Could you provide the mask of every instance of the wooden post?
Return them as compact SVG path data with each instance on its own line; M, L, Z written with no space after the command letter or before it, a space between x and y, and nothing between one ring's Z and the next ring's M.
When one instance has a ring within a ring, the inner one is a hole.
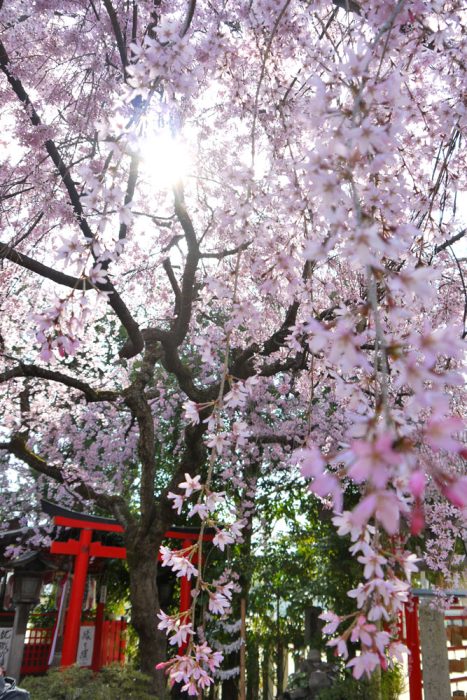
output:
M181 614L186 613L190 610L192 602L191 592L192 586L191 581L184 575L180 580L180 607L179 609ZM188 641L179 646L178 653L179 655L183 655L188 645ZM182 549L186 549L190 547L192 543L187 539L182 541ZM185 621L182 614L181 621Z
M76 663L77 651L78 647L83 599L88 568L90 548L92 537L92 530L88 529L82 529L80 536L79 545L79 550L76 556L69 606L66 622L61 662L61 666L69 666Z
M241 622L241 636L240 659L239 695L239 700L245 700L246 696L246 601L243 597L240 602Z
M423 700L422 691L422 680L420 650L420 645L418 621L418 598L413 597L405 605L406 637L406 642L409 652L408 667L409 665L409 686L410 700Z
M103 629L105 612L106 594L106 586L101 586L99 596L99 600L96 611L95 628L94 644L92 661L92 665L91 667L93 671L98 671L101 667L101 654L103 634Z

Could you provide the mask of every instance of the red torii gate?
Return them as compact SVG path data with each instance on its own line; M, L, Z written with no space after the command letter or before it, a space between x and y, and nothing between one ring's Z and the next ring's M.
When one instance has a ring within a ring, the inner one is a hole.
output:
M66 617L61 662L61 666L69 666L76 663L80 629L82 606L90 557L119 558L126 559L126 547L108 546L101 543L92 541L93 531L123 533L125 529L113 519L79 513L56 505L43 499L42 510L53 517L55 525L81 530L79 540L73 539L52 542L50 550L52 554L76 556L68 610ZM195 528L173 527L164 534L167 539L182 539L182 550L191 546L199 537L199 531ZM187 612L191 606L191 581L184 575L180 580L180 612ZM98 609L96 617L96 627L95 650L99 651L103 620L103 604ZM208 531L203 534L203 541L212 541L214 534Z

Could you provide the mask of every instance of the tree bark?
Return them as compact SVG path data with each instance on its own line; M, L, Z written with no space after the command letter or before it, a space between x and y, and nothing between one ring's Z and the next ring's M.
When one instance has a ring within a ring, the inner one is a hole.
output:
M126 535L127 555L130 583L131 622L139 638L140 670L153 678L153 690L159 700L164 700L168 697L166 678L163 671L155 669L156 664L166 660L167 642L165 633L157 628L157 614L160 608L156 581L157 573L157 559L160 543L156 538L147 536L143 537L139 531L132 531L131 527Z
M276 671L277 693L279 695L283 692L284 686L284 643L281 635L280 622L280 599L278 594L276 600Z
M221 696L222 700L238 700L238 677L234 677L226 679L222 682L222 687ZM237 651L226 656L225 668L231 668L239 665L239 652Z
M284 647L283 640L280 636L277 640L276 649L276 667L277 689L277 694L279 695L283 692L284 688Z
M251 634L248 641L247 668L247 693L246 700L257 700L259 697L259 683L260 679L259 668L259 650L257 641Z
M265 646L263 650L262 673L262 700L269 700L269 692L270 670L270 650L269 646Z

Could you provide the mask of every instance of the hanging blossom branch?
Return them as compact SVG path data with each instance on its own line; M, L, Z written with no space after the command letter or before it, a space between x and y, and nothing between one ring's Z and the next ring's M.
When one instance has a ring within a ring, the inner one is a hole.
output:
M310 490L329 504L335 511L333 521L341 536L351 535L350 551L363 566L363 581L347 594L356 601L356 612L343 617L329 611L323 614L325 633L333 634L340 628L340 635L328 642L344 660L348 658L347 642L360 643L361 653L347 663L356 678L370 674L378 666L386 668L395 658L400 661L404 646L399 642L396 627L391 625L409 597L411 574L417 570L417 557L404 547L403 519L407 519L410 534L419 535L424 527L423 499L427 482L431 481L458 510L467 508L467 478L456 469L456 464L466 453L465 446L452 434L461 432L463 423L459 417L450 415L449 401L443 392L445 385L460 380L439 363L440 357L459 354L458 348L448 345L449 328L437 332L426 324L423 330L401 333L406 321L400 292L414 294L418 273L427 289L430 277L415 268L402 279L395 271L403 266L388 266L387 261L409 258L410 245L418 231L403 222L393 227L394 236L388 231L383 214L364 206L358 184L370 179L378 188L379 180L373 164L377 156L382 163L389 134L383 119L372 113L372 105L382 108L374 96L388 88L388 78L381 69L392 29L405 2L399 2L390 18L377 34L366 55L356 56L353 76L360 74L360 84L351 109L347 109L333 143L335 171L351 190L351 223L346 240L331 233L325 243L309 243L305 255L311 259L319 259L336 245L366 278L366 307L359 310L365 316L365 331L358 334L347 310L327 325L311 318L306 323L310 351L324 351L353 390L361 406L355 415L359 423L347 431L348 442L331 447L329 441L321 449L310 436L304 447L294 453L294 460L310 483ZM405 387L411 388L412 420L403 422L393 395ZM361 500L353 510L343 510L345 487L351 481L361 490ZM367 343L375 350L372 358L367 357L361 348ZM370 78L370 65L375 58L379 64L374 78ZM365 396L360 387L368 387ZM397 88L403 101L401 85ZM384 46L378 48L384 35Z
M178 654L172 659L157 666L168 673L170 685L182 683L182 690L195 697L214 682L214 676L223 659L221 651L213 651L206 641L195 642L195 619L197 602L202 592L208 596L208 611L214 615L223 615L230 611L232 595L235 585L234 580L208 582L204 579L202 571L204 538L207 526L217 529L212 543L223 552L226 546L242 540L242 531L246 523L243 518L227 525L221 523L216 516L217 506L225 504L226 493L212 490L212 482L215 465L223 450L223 438L221 426L226 384L229 374L229 358L233 325L229 324L226 331L224 360L219 385L219 392L208 421L209 434L207 444L210 450L206 480L202 484L200 475L192 477L187 473L184 481L177 486L184 492L179 494L170 492L167 497L173 501L173 508L180 514L186 501L197 493L197 499L188 512L188 517L199 516L201 525L197 543L187 548L174 551L167 547L161 547L162 565L171 567L178 576L195 577L196 581L192 594L193 602L189 611L167 616L162 610L158 616L160 620L159 629L166 630L171 645L187 645L185 655ZM241 250L237 255L234 277L233 307L237 300L237 289L241 255ZM188 419L195 424L199 422L198 408L189 401L186 405Z

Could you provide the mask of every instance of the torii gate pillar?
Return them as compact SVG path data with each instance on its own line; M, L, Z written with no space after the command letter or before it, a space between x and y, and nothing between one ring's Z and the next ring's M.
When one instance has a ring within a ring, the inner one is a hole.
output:
M64 637L61 662L61 666L69 666L76 663L79 640L82 606L88 568L91 541L93 532L89 529L83 529L81 532L76 555L73 579L72 583L68 613L66 619L66 628L67 632Z

